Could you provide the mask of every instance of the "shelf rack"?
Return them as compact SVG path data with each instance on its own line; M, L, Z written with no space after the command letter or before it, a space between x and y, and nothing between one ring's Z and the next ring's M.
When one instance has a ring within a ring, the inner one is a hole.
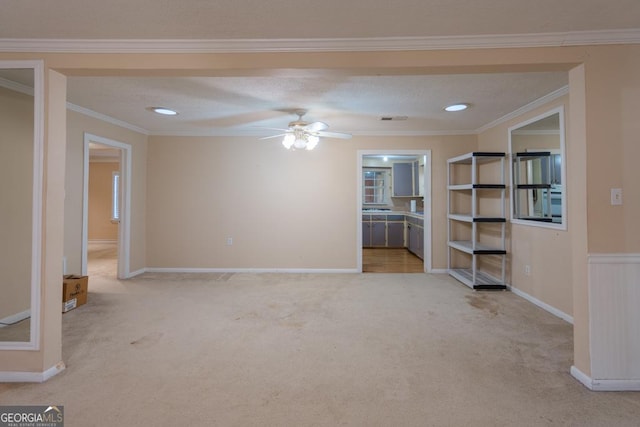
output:
M448 270L450 275L474 290L489 289L506 289L506 226L505 203L506 188L505 181L505 152L472 152L449 159L447 171L448 179ZM479 211L480 198L489 193L499 191L500 208L500 215L482 215ZM482 228L488 224L498 225L500 229L499 245L480 243ZM500 167L498 174L499 178L497 183L480 183L480 170L481 165L491 165ZM500 274L496 275L479 269L479 257L499 257L500 265ZM470 194L470 213L458 212L452 206L453 195L457 193ZM471 267L462 267L454 266L452 251L456 251L471 255ZM471 226L470 240L458 240L453 227L457 224L467 224ZM470 169L466 175L469 182L460 183L456 169Z

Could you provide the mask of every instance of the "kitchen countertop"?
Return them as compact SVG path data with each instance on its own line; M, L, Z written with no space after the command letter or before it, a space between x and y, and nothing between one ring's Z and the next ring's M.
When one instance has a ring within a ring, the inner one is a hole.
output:
M362 210L362 215L406 215L416 217L421 219L424 218L424 212L421 211L419 212L399 211L383 210Z

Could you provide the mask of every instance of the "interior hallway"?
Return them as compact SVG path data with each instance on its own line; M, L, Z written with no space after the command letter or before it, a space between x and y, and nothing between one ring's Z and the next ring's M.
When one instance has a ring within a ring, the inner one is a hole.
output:
M93 242L89 241L87 247L87 273L90 279L96 276L103 276L115 278L117 275L117 242Z
M1 404L59 404L65 407L66 426L160 425L271 426L401 425L412 426L525 426L563 425L596 426L636 426L640 409L640 393L592 393L568 374L572 361L572 326L509 292L473 292L446 275L400 274L146 274L124 282L100 273L90 278L88 303L63 315L63 356L67 369L44 384L0 384Z

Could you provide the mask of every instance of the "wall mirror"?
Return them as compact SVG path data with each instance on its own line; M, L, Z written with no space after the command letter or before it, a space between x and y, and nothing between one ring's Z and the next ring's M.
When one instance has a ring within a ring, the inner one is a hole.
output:
M0 219L0 295L0 349L35 350L39 349L41 223L43 122L43 64L39 61L0 61Z
M563 108L559 107L515 126L509 129L509 144L511 163L511 219L513 223L552 228L566 229L566 200L564 116Z

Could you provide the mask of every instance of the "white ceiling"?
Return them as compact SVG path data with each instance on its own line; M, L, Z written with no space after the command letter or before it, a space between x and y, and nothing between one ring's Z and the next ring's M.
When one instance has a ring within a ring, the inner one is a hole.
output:
M298 108L308 109L306 120L327 122L331 130L347 132L357 135L412 135L446 133L469 133L567 84L567 73L533 73L469 75L301 77L244 77L140 78L74 77L69 79L68 96L70 102L140 127L154 134L219 135L248 135L265 136L279 133L265 128L281 128L297 117L291 113ZM448 113L442 108L452 102L468 102L472 107L464 112ZM163 106L177 110L180 115L171 117L160 116L149 111L150 106ZM408 116L406 121L381 121L382 116Z
M294 39L292 50L326 45L327 41L342 39L400 43L409 43L417 38L445 43L471 38L500 36L502 41L519 35L535 42L553 36L555 40L596 40L612 33L638 36L640 32L640 0L630 0L327 0L321 2L306 0L184 0L177 2L162 0L68 0L62 1L13 0L0 2L0 50L18 50L26 46L65 50L80 42L85 50L100 49L109 43L154 42L155 49L172 46L171 42L200 41L215 42L232 50L238 41L258 42L261 48ZM305 119L325 121L331 130L374 135L403 135L472 132L567 84L567 72L458 75L411 75L405 76L331 75L320 71L303 75L160 78L128 77L69 77L68 100L78 106L126 122L151 134L220 135L249 135L266 136L277 132L262 128L281 128L296 117L290 111L301 108L310 110ZM441 109L450 102L470 102L473 108L461 113L445 113ZM152 106L165 106L180 111L177 117L160 117L146 110ZM380 121L380 116L408 116L407 121Z

